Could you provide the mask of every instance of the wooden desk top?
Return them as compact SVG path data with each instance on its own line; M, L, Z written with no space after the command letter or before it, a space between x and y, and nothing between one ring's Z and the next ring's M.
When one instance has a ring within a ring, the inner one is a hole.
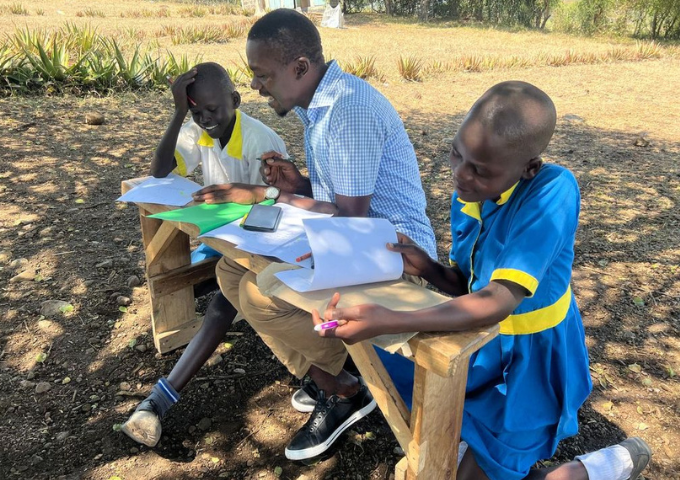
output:
M480 348L494 338L498 333L498 324L490 327L463 332L449 333L420 333L407 342L414 356L416 363L438 375L445 377L455 375L459 359L467 359L469 355ZM211 238L205 238L201 240L209 246L233 259L250 270L259 273L277 259L252 254L236 249L234 245L222 240ZM137 203L138 207L149 214L161 213L176 208L157 204ZM194 238L199 234L198 227L194 224L179 222L170 222L177 228ZM121 187L123 194L144 179L132 179L123 181Z

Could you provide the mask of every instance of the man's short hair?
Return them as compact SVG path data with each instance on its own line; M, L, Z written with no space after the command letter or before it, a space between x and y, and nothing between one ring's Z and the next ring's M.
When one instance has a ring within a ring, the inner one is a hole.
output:
M251 28L248 35L248 40L266 42L279 62L285 65L300 57L306 57L313 63L317 64L323 61L322 47L319 32L312 22L304 15L292 9L276 9L261 17Z

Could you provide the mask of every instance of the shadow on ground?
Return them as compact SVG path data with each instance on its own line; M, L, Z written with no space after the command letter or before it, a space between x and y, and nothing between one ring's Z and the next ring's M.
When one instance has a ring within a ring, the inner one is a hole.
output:
M222 362L202 371L164 421L164 436L158 448L140 447L115 430L161 374L167 374L180 354L153 355L146 286L128 287L132 274L143 279L144 261L136 210L114 204L122 179L145 175L148 159L167 122L166 101L152 95L106 99L13 99L0 101L6 115L2 122L5 140L0 167L2 281L0 335L0 439L0 477L5 478L154 478L158 479L223 478L296 478L302 474L319 478L388 478L400 456L395 439L379 413L357 425L331 458L312 467L290 463L282 455L287 441L306 418L291 409L289 399L296 383L245 323L236 324L220 349ZM574 286L587 329L596 390L581 413L582 433L561 445L555 459L560 461L636 434L646 437L662 459L664 445L679 444L678 383L666 358L678 345L680 318L678 267L680 174L676 161L680 145L656 145L623 132L601 131L573 118L561 119L546 158L574 170L583 191L582 214L577 243ZM451 183L448 164L449 145L463 112L434 120L424 112L402 112L418 156L431 219L437 235L441 260L448 258ZM278 131L299 163L304 157L301 126L295 118L278 119L262 103L246 102L243 108ZM55 299L70 302L74 311L41 316L41 302ZM96 108L106 114L107 124L97 127L83 124L84 114ZM675 457L654 465L655 479L680 466ZM115 298L122 295L132 300L124 313ZM26 281L8 282L22 271L31 273ZM34 393L39 381L51 386L45 394ZM376 440L369 440L364 433L374 432Z

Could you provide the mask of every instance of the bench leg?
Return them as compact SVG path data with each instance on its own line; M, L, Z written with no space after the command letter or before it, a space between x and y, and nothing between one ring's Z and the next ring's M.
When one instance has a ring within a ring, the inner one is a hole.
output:
M407 465L406 478L410 480L418 479L439 480L455 480L457 472L457 460L469 358L459 358L454 370L454 376L442 377L416 364L413 404L411 415L411 430L413 438L407 452ZM400 474L398 468L396 474Z
M194 301L193 286L189 285L162 296L151 295L153 336L155 347L162 354L187 344L201 326L201 320L196 317ZM172 225L155 219L147 218L148 212L140 208L140 221L143 243L147 260L146 273L149 284L153 284L155 277L160 276L173 270L190 264L190 248L188 235L174 228L167 228Z

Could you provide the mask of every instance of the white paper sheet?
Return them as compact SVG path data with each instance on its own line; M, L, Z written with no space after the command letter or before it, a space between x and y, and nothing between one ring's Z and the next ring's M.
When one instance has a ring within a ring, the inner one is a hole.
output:
M164 178L158 178L150 177L132 189L121 196L115 201L150 203L174 206L184 206L192 201L192 194L202 188L202 186L192 181L178 175L172 173Z
M245 230L239 226L241 219L205 233L198 238L209 237L221 239L230 242L240 249L255 254L273 256L289 263L311 269L311 260L306 260L302 262L295 262L296 258L311 251L305 232L303 224L303 219L326 218L331 215L312 212L286 204L281 203L275 204L284 210L276 232L260 232Z
M289 287L298 292L304 292L399 279L403 272L403 262L400 254L387 250L386 243L397 243L396 232L393 225L385 219L365 218L339 218L307 219L303 222L314 260L314 270L300 269L280 272L275 275Z

